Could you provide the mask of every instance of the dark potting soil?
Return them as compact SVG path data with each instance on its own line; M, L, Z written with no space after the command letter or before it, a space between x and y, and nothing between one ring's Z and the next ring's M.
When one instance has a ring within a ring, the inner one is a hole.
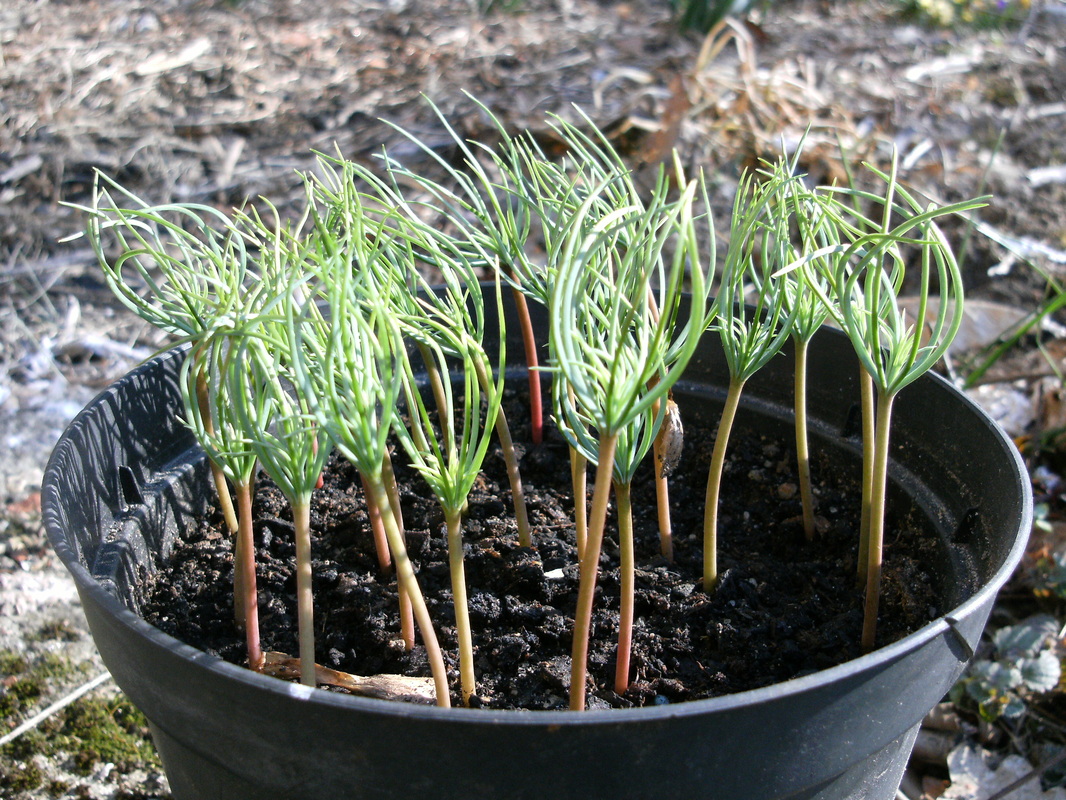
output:
M639 473L633 487L636 552L636 615L629 690L620 697L613 690L619 595L618 551L613 501L602 553L589 658L589 705L623 707L686 701L757 688L827 668L859 656L863 594L855 582L860 494L855 475L815 451L814 477L820 533L813 543L804 538L792 443L767 439L750 430L733 430L719 518L719 587L711 595L701 591L703 502L714 432L685 419L684 455L670 482L675 561L670 563L660 556L655 494L650 465ZM547 426L544 444L524 447L521 465L535 547L518 547L503 456L492 451L471 496L465 523L465 559L478 683L474 705L492 708L565 709L570 677L571 637L578 585L568 453L562 438ZM317 663L357 675L388 673L430 675L422 645L407 653L400 640L395 579L380 576L359 480L354 469L334 453L315 498L312 512ZM161 571L145 578L142 612L148 621L176 638L238 664L245 662L244 639L233 622L231 542L214 513L183 534ZM877 644L887 644L921 627L940 613L930 565L938 563L938 544L906 508L889 513ZM298 653L292 516L281 492L261 474L254 514L263 649ZM454 694L458 689L458 662L443 515L428 489L394 452L408 546L449 666ZM507 412L517 442L527 441L523 402L511 397Z

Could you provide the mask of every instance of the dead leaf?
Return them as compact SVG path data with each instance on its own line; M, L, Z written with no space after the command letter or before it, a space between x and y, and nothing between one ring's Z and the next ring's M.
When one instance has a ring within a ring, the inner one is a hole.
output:
M978 299L968 299L964 305L962 323L952 346L954 352L966 352L983 348L999 340L1002 334L1017 324L1027 316L1027 311L1011 305ZM901 297L899 303L901 308L907 311L909 317L913 319L918 309L919 301L918 297ZM934 322L939 309L939 298L929 298L925 317L929 324Z
M357 695L381 699L422 704L434 704L436 698L433 679L390 674L382 674L371 676L359 676L327 668L317 664L315 668L317 685L332 686L345 689ZM300 659L277 652L265 652L263 673L285 680L298 680L300 675Z
M986 764L987 751L961 745L948 754L948 763L952 784L941 797L945 800L986 800L1009 785L1035 772L1033 766L1020 755L1008 755L994 771ZM1066 789L1056 787L1044 792L1038 779L1035 775L1033 780L1019 786L1010 793L1010 800L1066 800Z

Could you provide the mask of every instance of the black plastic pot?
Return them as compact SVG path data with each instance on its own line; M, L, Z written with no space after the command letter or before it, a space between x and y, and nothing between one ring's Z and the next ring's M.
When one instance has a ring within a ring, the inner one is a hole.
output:
M832 669L755 691L673 706L578 713L486 711L415 706L314 691L249 672L184 645L139 618L136 578L166 559L176 533L202 509L210 491L204 460L178 419L180 352L168 353L137 370L100 395L72 424L56 448L45 476L43 499L48 537L76 580L95 642L118 684L147 717L177 800L392 798L553 798L658 798L888 800L894 796L920 721L960 675L978 642L994 598L1021 556L1032 518L1028 477L1013 445L984 413L940 378L928 377L905 389L897 403L892 472L894 513L920 515L943 543L936 570L948 614L899 642ZM858 465L859 457L856 363L848 343L834 331L822 331L810 348L810 405L815 443ZM750 382L740 422L788 439L791 435L791 358L780 357ZM718 415L726 373L716 338L710 335L675 394L685 414ZM511 325L509 355L520 359L521 345Z

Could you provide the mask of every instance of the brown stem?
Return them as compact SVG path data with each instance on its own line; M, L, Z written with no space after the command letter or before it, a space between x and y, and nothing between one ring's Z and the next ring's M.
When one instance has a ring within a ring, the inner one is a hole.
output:
M211 459L208 459L213 481L227 528L233 536L233 556L235 564L239 563L245 558L242 541L239 535L240 520L233 506L229 491L228 482L221 467ZM245 621L243 574L240 570L235 570L234 577L234 618L238 629L244 629Z
M614 483L614 489L617 502L620 554L620 614L615 679L615 693L624 694L629 685L629 674L633 632L635 583L635 560L632 510L629 484Z
M589 530L584 555L580 563L580 577L578 598L574 624L569 709L574 710L585 710L587 663L593 602L612 480L612 467L618 434L605 435L600 441L596 479L594 485Z
M360 473L360 477L367 504L367 509L372 531L376 554L382 574L389 574L391 570L391 562L384 525L382 521L380 511L373 501L366 477Z
M295 532L299 654L301 667L301 684L312 687L316 686L315 671L315 646L313 620L313 605L310 528L310 502L292 503Z
M219 504L227 528L234 539L234 563L239 563L243 558L241 541L238 532L240 523L230 495L228 482L221 467L215 460L208 458L209 465ZM214 434L213 416L211 412L207 379L203 368L197 371L195 379L195 389L196 399L204 431L209 437ZM234 606L235 622L239 630L245 626L245 620L243 576L240 571L236 569L234 579Z
M250 669L261 672L263 665L263 653L261 648L258 612L258 606L252 516L252 484L248 483L235 485L239 515L237 559L235 563L235 593L238 582L236 576L241 575L239 583L243 609L243 620L249 664Z
M529 396L531 420L531 439L534 444L540 444L543 439L543 406L540 377L538 351L526 296L516 288L512 287L519 325L522 336L528 372Z

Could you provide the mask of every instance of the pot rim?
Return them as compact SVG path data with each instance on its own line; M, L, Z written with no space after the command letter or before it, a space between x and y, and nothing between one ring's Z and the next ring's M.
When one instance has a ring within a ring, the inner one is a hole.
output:
M556 727L562 725L599 725L638 721L647 723L771 702L888 665L939 637L954 633L954 622L990 600L1008 580L1024 553L1033 517L1033 501L1025 462L1009 437L985 410L939 374L929 373L920 380L935 380L969 408L991 433L1010 462L1013 479L1021 487L1021 513L1011 549L994 575L964 602L914 632L872 652L829 668L767 686L731 694L665 705L634 708L589 709L579 713L560 709L549 710L444 708L321 691L261 674L212 656L159 630L130 610L93 578L69 545L55 509L59 501L54 474L56 455L62 447L70 447L68 433L99 405L101 399L115 390L115 384L105 389L78 414L63 433L46 467L42 484L42 519L54 550L75 579L79 593L86 596L121 623L156 646L164 648L195 667L248 686L313 703L375 715L400 716L454 723ZM179 357L186 347L178 347L165 352L123 377L120 382L163 359Z

